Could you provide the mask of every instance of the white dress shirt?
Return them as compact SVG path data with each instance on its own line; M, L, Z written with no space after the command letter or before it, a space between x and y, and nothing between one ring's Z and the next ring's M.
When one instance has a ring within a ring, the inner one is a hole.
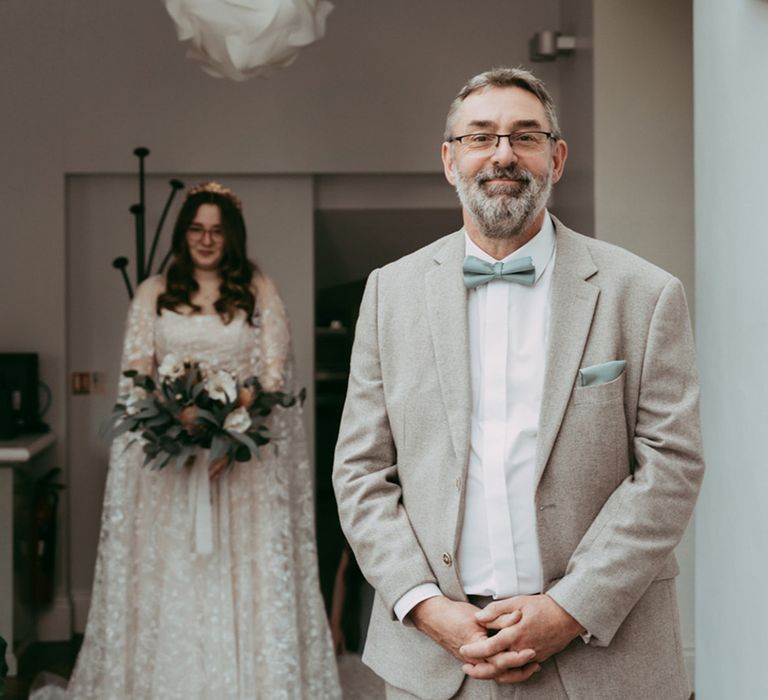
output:
M470 454L468 469L463 526L457 555L460 576L465 593L500 598L516 595L540 593L543 585L540 555L536 530L535 493L535 458L549 320L549 298L556 247L554 227L547 213L541 229L529 242L505 258L505 262L530 255L535 268L536 282L532 287L496 279L467 292L472 398ZM406 593L395 605L395 613L401 621L418 602L442 593L435 584L423 584ZM479 248L466 236L466 253L492 263L497 261Z

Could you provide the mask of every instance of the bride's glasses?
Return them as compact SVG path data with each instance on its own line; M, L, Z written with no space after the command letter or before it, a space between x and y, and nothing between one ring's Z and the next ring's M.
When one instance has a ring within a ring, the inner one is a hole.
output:
M201 240L205 233L209 234L212 240L217 241L222 241L225 235L223 227L215 226L208 228L198 224L191 224L187 229L187 235L190 240L195 241Z

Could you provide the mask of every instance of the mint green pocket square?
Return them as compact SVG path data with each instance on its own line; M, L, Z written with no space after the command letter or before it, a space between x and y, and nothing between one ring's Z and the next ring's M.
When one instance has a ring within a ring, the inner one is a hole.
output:
M626 367L626 361L622 360L615 360L583 368L579 370L579 386L592 386L607 383L619 377Z

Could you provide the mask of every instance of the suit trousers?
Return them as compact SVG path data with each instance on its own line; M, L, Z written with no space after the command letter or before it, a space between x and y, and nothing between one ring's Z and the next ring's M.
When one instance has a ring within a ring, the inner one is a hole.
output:
M457 694L453 696L453 700L567 700L568 696L563 686L553 659L549 659L541 665L541 670L528 680L519 684L498 684L492 681L479 680L466 677ZM386 700L418 700L418 697L386 683Z

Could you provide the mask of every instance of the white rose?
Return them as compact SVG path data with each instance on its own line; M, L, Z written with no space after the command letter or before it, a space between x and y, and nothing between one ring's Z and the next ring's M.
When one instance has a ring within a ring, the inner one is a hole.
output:
M126 409L126 413L129 415L133 415L139 411L134 404L147 398L147 393L145 389L139 386L133 386L130 391L125 401Z
M172 354L168 353L164 358L158 370L158 373L161 377L173 379L177 378L183 375L185 370L183 361L177 358Z
M244 407L240 407L229 414L225 419L223 427L226 430L243 433L251 427L251 418L248 412Z
M208 377L205 384L205 388L212 399L221 401L223 403L233 402L237 396L237 390L236 383L232 376L228 373L223 371L216 371Z

